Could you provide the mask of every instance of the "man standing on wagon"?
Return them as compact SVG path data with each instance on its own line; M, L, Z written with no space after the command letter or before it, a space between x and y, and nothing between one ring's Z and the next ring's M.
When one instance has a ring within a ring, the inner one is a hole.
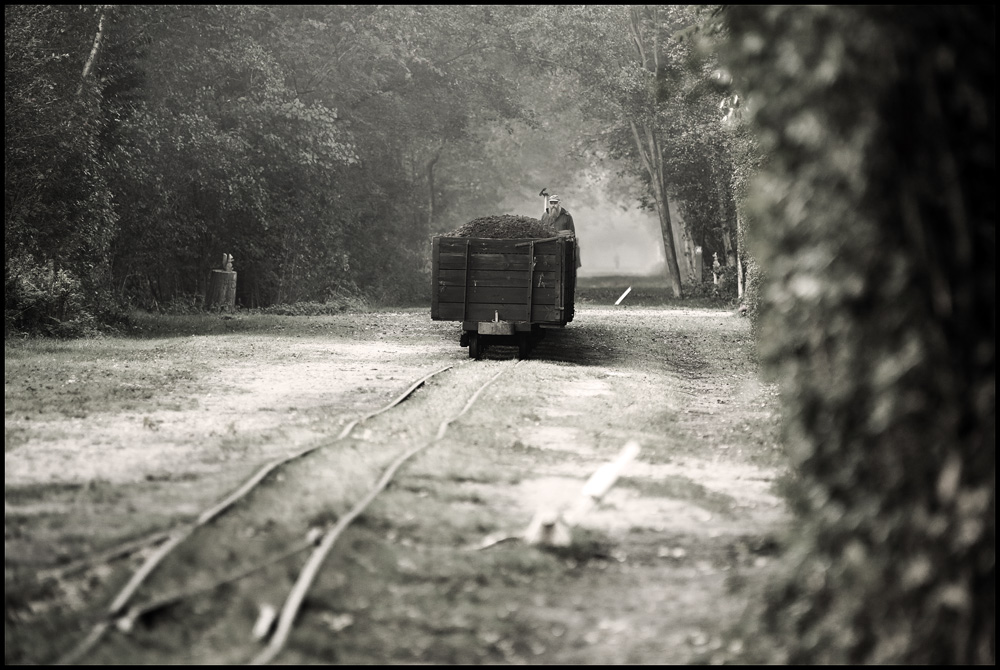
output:
M561 206L561 198L557 195L550 195L548 198L548 205L541 219L542 223L550 225L558 232L567 231L574 237L576 237L575 225L571 214ZM579 243L577 239L576 250L576 266L578 269L581 265L579 250Z

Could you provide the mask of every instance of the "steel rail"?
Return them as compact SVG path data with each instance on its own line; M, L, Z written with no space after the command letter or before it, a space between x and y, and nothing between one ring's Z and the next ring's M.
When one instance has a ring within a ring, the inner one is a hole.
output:
M172 533L169 529L165 531L156 531L144 537L128 541L91 555L74 560L67 564L45 568L39 571L35 576L40 580L61 579L100 564L108 563L118 558L132 554L141 549L158 544L168 539Z
M486 388L500 376L517 365L521 361L516 361L513 366L504 367L476 390L458 413L442 422L434 438L428 442L411 448L396 458L388 467L375 485L347 514L340 518L336 524L323 538L318 547L314 550L289 593L280 615L277 626L266 648L249 662L254 665L265 664L271 661L284 648L301 605L324 560L341 534L387 486L399 468L413 456L441 440L449 425L466 413Z
M222 501L200 514L196 520L171 531L169 538L148 557L117 595L102 620L98 622L84 639L54 663L60 665L76 664L98 642L109 627L111 619L118 617L138 588L161 562L168 555L195 531L215 518L253 490L264 478L278 467L331 444L329 441L323 441L268 463ZM414 382L402 393L386 405L349 422L333 442L345 439L356 426L395 407L407 398L430 378L455 366L447 365L423 376Z

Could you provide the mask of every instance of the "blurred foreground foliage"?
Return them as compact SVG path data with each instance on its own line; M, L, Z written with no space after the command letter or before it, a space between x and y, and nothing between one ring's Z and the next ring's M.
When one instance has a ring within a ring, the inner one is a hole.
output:
M789 569L771 590L757 641L757 663L995 663L995 9L991 6L772 7L730 6L725 13L730 36L726 58L768 161L750 190L748 239L760 272L757 330L762 357L783 386L789 448L797 478L791 500L797 517Z

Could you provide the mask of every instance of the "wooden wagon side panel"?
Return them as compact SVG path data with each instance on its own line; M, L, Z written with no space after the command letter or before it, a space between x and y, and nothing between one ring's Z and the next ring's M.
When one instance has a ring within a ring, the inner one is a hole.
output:
M575 312L575 290L577 274L576 260L579 253L576 238L568 240L564 248L564 280L562 284L563 290L563 305L565 306L564 319L564 324L573 320Z
M510 305L471 303L467 307L460 303L440 303L438 315L435 320L462 321L476 322L481 321L502 321L525 322L526 304ZM542 306L534 305L532 311L532 322L542 324L563 323L563 309L552 306Z
M553 324L565 324L566 276L566 240L561 238L545 240L504 240L473 238L435 237L433 241L432 276L433 280L432 319L470 322L494 320Z

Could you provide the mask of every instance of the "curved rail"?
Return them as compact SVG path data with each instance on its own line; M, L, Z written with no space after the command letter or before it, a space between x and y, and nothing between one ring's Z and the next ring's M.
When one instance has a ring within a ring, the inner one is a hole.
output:
M139 587L162 561L168 555L197 529L211 521L255 488L264 478L278 467L308 454L332 443L322 442L302 449L292 454L275 460L265 465L222 501L200 514L196 520L171 531L168 540L148 557L118 594L106 612L106 618L97 623L88 635L72 649L58 660L55 664L75 664L99 641L110 625L111 619L119 615ZM407 398L430 378L455 366L448 365L423 376L414 382L402 393L386 405L349 422L333 442L345 439L357 425L391 409Z
M477 389L470 398L460 412L442 422L435 437L427 443L410 448L393 461L376 484L323 538L320 544L313 552L292 588L281 612L276 629L267 647L249 663L256 665L268 663L284 648L300 606L326 557L341 534L367 507L386 487L402 464L416 454L439 441L444 435L449 425L463 415L493 381L513 367L512 365L501 370Z

